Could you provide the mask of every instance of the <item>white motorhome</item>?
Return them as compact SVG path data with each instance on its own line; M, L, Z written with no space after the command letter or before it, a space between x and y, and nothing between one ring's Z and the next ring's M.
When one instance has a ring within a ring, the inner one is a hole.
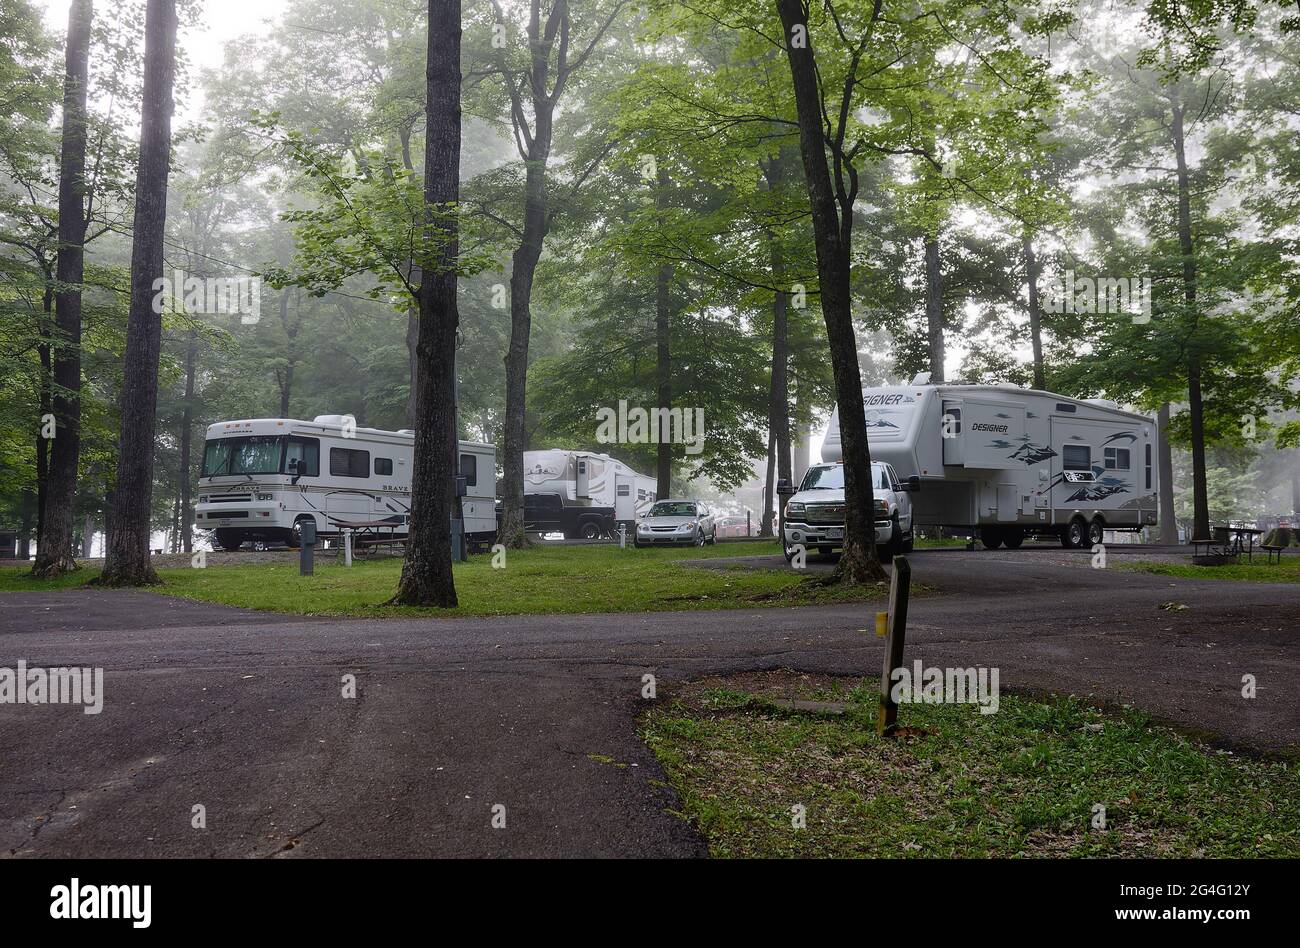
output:
M620 523L629 525L629 537L639 515L647 511L656 499L656 479L639 474L624 463L607 455L597 453L553 449L523 452L526 529L540 533L561 532L567 537L595 538L616 533Z
M312 421L276 418L216 422L207 429L196 510L196 527L214 530L216 545L232 551L248 540L275 540L298 546L302 523L312 519L320 536L338 535L343 523L383 524L402 536L409 521L414 431L389 431L355 426L347 415L319 415ZM464 530L471 539L489 540L496 532L494 445L463 441L459 443L459 474L466 479L466 496L462 498Z
M1138 530L1157 521L1157 426L1152 418L1121 410L1111 401L1077 399L1011 385L917 384L865 389L863 394L872 460L891 463L900 477L918 476L925 486L913 499L916 526L947 526L955 533L979 538L986 547L1018 547L1026 536L1057 536L1065 546L1080 547L1101 542L1102 530ZM838 411L833 413L821 452L825 461L842 460Z

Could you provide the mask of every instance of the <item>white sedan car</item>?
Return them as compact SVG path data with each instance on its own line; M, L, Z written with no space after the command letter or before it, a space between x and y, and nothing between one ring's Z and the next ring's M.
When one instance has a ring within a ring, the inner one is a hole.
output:
M714 516L702 502L688 499L667 499L657 501L638 522L634 543L635 547L684 544L699 545L716 543L716 530Z

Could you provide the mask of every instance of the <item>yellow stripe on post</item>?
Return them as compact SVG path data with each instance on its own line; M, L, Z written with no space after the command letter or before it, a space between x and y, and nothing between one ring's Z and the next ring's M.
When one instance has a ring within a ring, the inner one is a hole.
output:
M879 637L886 637L888 630L888 612L876 612L876 635Z

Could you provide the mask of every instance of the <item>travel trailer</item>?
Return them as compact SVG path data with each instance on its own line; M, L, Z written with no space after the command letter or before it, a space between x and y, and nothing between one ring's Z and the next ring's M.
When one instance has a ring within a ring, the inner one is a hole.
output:
M596 538L617 533L619 523L628 525L628 537L635 536L634 525L640 514L646 512L656 499L657 480L639 474L622 462L603 454L552 449L524 452L525 527L528 531L540 533L561 532L568 538Z
M347 415L319 415L312 422L276 418L218 422L207 428L196 510L196 527L215 531L215 542L221 549L234 550L247 540L279 540L298 547L302 523L314 520L318 536L337 537L343 523L368 523L404 536L409 519L414 432L356 427ZM466 490L462 505L465 532L470 540L489 541L496 531L494 445L463 441L459 443L459 475L465 478Z
M913 497L915 525L947 528L956 534L977 538L987 547L1018 547L1026 537L1056 537L1067 547L1090 546L1102 540L1102 530L1138 530L1157 521L1157 428L1153 419L1119 409L1112 401L1076 399L1010 385L915 384L866 389L863 394L872 460L891 463L901 479L917 475L925 487ZM842 460L838 411L833 412L822 448L824 462Z

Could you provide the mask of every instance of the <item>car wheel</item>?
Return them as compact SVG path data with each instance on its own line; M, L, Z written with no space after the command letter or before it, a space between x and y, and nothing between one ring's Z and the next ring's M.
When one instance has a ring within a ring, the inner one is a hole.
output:
M705 545L706 539L702 530L698 530L693 544L698 547L702 547Z
M1008 549L1016 549L1020 548L1024 540L1024 532L1021 530L1007 530L1002 537L1003 542Z
M982 528L980 532L980 539L983 546L987 549L996 549L1002 545L1004 539L1002 531L995 528Z
M1064 534L1063 545L1072 549L1081 549L1085 546L1088 535L1088 527L1085 521L1079 517L1069 523Z
M583 539L592 540L599 538L601 534L600 525L593 521L589 521L582 524L580 528L580 534Z
M1102 543L1104 535L1104 521L1099 517L1091 521L1088 527L1088 536L1087 541L1089 548Z
M784 557L789 564L793 559L797 551L798 545L792 545L786 544L783 539L782 545Z

